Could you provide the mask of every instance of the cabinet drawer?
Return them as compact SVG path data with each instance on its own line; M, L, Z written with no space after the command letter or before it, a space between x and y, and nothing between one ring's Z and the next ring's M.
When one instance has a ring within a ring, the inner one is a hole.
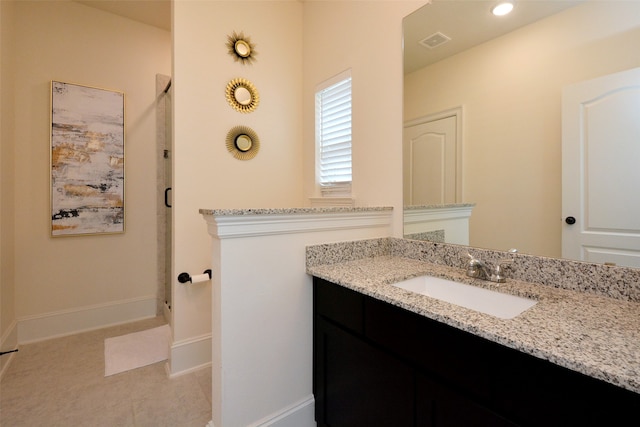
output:
M364 296L354 291L332 283L322 279L313 277L314 291L314 308L316 313L346 328L358 333L362 333L363 329L363 302Z

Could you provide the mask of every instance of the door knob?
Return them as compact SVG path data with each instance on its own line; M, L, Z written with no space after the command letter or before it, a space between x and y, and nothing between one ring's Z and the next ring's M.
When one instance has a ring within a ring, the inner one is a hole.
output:
M575 217L571 216L567 216L569 217L566 217L565 222L570 225L572 225L576 223L576 221Z

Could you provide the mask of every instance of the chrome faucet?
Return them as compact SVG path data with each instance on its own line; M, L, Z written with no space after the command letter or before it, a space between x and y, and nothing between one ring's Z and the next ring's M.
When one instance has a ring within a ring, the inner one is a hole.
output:
M503 265L514 261L511 259L506 259L500 260L492 269L484 262L476 258L468 252L467 254L469 258L470 258L467 265L467 276L484 280L489 280L493 282L502 283L506 282L506 277L504 273Z

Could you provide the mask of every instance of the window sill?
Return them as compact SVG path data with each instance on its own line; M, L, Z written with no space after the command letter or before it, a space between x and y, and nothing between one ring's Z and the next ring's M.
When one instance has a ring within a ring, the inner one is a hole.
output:
M355 199L351 197L311 197L309 199L311 203L311 207L355 207Z

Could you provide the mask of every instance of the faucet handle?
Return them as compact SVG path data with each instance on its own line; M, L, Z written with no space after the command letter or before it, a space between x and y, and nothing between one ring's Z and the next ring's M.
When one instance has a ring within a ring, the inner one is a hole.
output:
M467 254L469 258L470 258L467 265L467 276L484 280L489 280L492 275L489 268L484 262L468 253Z
M470 266L473 262L475 258L471 254L470 252L467 252L468 261L463 260L465 259L460 260L467 265Z
M509 264L514 262L513 259L502 259L497 262L495 266L493 274L491 276L491 281L499 283L503 283L506 282L506 277L503 270L503 265L505 264Z
M468 268L474 268L483 267L484 263L480 260L472 255L472 254L468 252L467 255L469 259L467 263Z

